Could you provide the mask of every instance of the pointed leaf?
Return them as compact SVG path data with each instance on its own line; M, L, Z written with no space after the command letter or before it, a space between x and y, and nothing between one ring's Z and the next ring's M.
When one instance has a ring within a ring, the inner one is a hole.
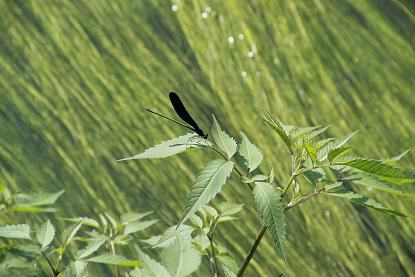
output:
M79 261L74 261L76 262L71 262L69 266L67 266L63 273L63 276L66 277L88 277L88 271L87 267L88 263L87 262Z
M147 221L143 221L133 222L126 225L124 229L124 233L125 235L135 233L143 230L149 227L158 221L159 220L151 220Z
M137 221L153 213L151 210L150 212L140 213L128 213L121 215L121 224L124 225L128 224L129 223Z
M142 261L143 265L142 266L143 276L150 277L168 277L172 276L170 274L165 267L156 261L151 258L146 254L137 246L136 245L136 250L138 253L139 257Z
M314 185L319 182L322 181L325 176L325 171L321 168L314 168L316 169L311 169L304 172L303 174L306 180L312 184Z
M257 168L262 161L263 159L263 155L261 150L252 143L249 140L244 133L241 132L242 138L243 138L240 147L239 151L242 156L244 157L247 162L249 170L249 172L251 172Z
M238 265L232 257L228 255L222 255L224 256L219 256L217 257L220 265L224 272L224 276L227 277L236 277L239 270L239 266Z
M328 153L333 150L341 147L345 144L346 144L349 139L359 131L356 131L352 133L345 136L341 138L335 139L326 143L317 153L317 157L319 161L323 161L323 160L327 159Z
M175 138L169 140L161 143L145 150L143 153L135 155L131 157L124 158L117 161L122 161L136 159L147 159L164 158L172 156L180 153L188 149L193 148L197 148L209 145L206 140L202 141L197 144L191 144L192 138L199 136L195 133L188 133L188 134Z
M219 204L220 216L226 216L233 215L239 213L242 209L244 205L245 204L240 204L229 202L223 202Z
M98 229L99 227L99 222L94 219L86 217L75 217L71 218L59 218L59 219L67 222L78 223L82 220L84 220L83 223L83 225L90 227L92 227Z
M353 203L371 208L381 212L386 213L392 215L406 217L406 215L400 212L390 209L386 208L381 204L374 200L360 194L350 191L346 190L344 187L340 187L340 188L332 190L328 192L324 192L326 195L333 196L346 199L352 202Z
M54 204L59 197L64 193L64 189L54 193L34 193L30 194L22 193L17 194L16 197L15 204L13 208L16 208L28 206L41 206L50 205Z
M405 170L379 160L365 159L363 158L359 158L343 164L380 177L390 182L399 184L400 183L411 182L415 182L415 173L411 172Z
M177 225L168 228L163 234L157 242L153 244L153 248L162 248L167 247L173 243L176 238L177 235L180 235L182 237L186 237L190 240L192 232L196 229L194 227L183 224L179 226Z
M352 182L354 184L362 185L367 187L371 189L380 190L388 193L397 195L401 196L405 196L414 197L415 195L414 193L407 193L397 189L393 187L392 188L393 184L386 181L380 179L374 176L372 176L360 173L356 173L344 178L344 180L348 180Z
M115 255L111 253L105 253L98 256L87 259L86 262L90 262L106 264L122 266L131 267L139 266L140 262L137 260L130 260L124 257L119 255Z
M297 139L301 138L306 135L309 134L318 129L322 127L320 126L311 126L309 127L296 127L292 128L289 132L289 136L293 139Z
M328 153L328 160L331 162L335 160L337 158L344 155L345 154L352 149L350 148L352 147L340 147L332 150Z
M284 212L282 204L280 198L280 194L275 191L271 184L261 182L257 182L253 191L254 196L258 211L262 217L267 227L270 232L278 250L284 259L285 263L287 263L287 257L286 257L284 244L285 240L285 227Z
M232 157L236 152L237 148L237 144L235 140L222 130L214 115L212 115L213 117L213 123L214 121L211 131L212 135L217 146L217 147L227 155L228 159L231 159Z
M267 118L265 119L264 119L266 124L272 128L283 140L288 148L291 154L293 153L292 148L292 140L287 131L283 128L282 124L267 111L265 110Z
M197 270L201 262L201 258L200 254L197 250L192 247L191 241L186 238L181 237L177 236L173 244L163 250L161 254L161 259L164 265L173 277L178 277L187 276L193 272Z
M407 150L400 154L387 160L385 160L385 163L394 164L400 160L410 152L410 149Z
M83 224L84 220L83 218L79 223L75 224L64 230L63 235L63 247L66 247L72 240Z
M42 224L39 230L37 231L36 236L37 240L41 246L42 249L44 249L53 241L55 234L55 229L53 225L51 224L49 220L46 221L46 222Z
M233 162L229 161L224 161L219 159L210 162L206 166L198 175L195 182L187 196L185 208L184 213L178 224L179 225L188 219L189 217L206 204L219 193L219 192L229 176L233 168Z
M15 225L8 225L0 227L0 237L6 238L17 239L31 239L30 234L30 226L26 224L19 224Z
M88 243L88 244L84 249L80 250L77 254L78 255L77 259L82 259L87 257L91 255L97 251L108 239L108 238L104 236L99 238L94 239Z
M317 157L316 150L313 146L308 143L304 141L304 146L306 150L309 157L310 157L311 161L315 162L317 161Z

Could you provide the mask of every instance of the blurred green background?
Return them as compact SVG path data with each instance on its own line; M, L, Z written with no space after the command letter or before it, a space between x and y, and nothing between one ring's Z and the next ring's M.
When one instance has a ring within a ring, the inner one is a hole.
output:
M145 106L173 116L167 93L177 91L203 129L208 130L213 112L226 131L238 138L241 130L265 152L264 171L273 166L279 180L286 181L289 168L289 156L282 143L261 121L261 106L265 106L284 122L296 125L331 125L329 136L340 136L355 130L361 130L351 141L359 154L375 158L389 158L410 148L412 152L400 163L403 167L415 169L415 95L413 91L415 84L415 2L399 0L275 1L262 0L250 1L114 1L91 0L87 1L0 1L0 179L15 191L56 191L63 188L67 191L59 204L59 216L92 216L104 210L118 216L121 212L154 210L161 222L151 229L155 234L177 223L183 209L186 194L198 170L209 161L211 153L196 151L168 159L117 163L116 159L133 155L156 143L186 133L184 129L144 112ZM269 235L262 241L246 276L272 276L280 270L290 276L406 276L415 274L415 218L396 218L321 196L287 213L288 231L287 249L290 265L287 269L277 254ZM223 224L219 236L240 264L262 224L256 215L250 192L233 176L221 195L222 199L247 203L239 222ZM387 206L411 214L415 209L415 200L373 192L366 192ZM26 218L10 215L0 218L0 224L28 222ZM207 275L210 269L205 262L199 275Z

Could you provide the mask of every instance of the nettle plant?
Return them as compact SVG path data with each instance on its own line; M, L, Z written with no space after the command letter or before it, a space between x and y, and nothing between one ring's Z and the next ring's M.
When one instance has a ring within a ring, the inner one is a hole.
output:
M404 196L415 196L395 188L397 184L415 182L415 174L395 166L396 162L402 158L408 151L396 157L385 160L368 159L354 154L351 147L346 145L355 132L339 138L318 138L329 128L324 126L300 127L284 124L265 110L264 122L282 139L291 156L291 170L287 174L287 180L284 185L274 177L273 169L271 168L268 175L260 174L259 167L264 158L261 150L242 133L240 143L223 131L214 116L211 131L210 140L191 133L169 140L146 150L142 153L122 160L166 158L190 149L214 151L219 158L209 162L198 174L187 196L183 214L176 226L170 228L163 236L151 238L145 242L155 247L164 247L171 245L171 241L175 236L179 237L176 242L190 247L190 241L194 248L209 258L213 275L238 276L243 274L255 252L258 245L266 231L270 232L275 245L283 260L288 263L284 244L286 240L286 223L284 217L285 212L318 195L340 198L393 216L406 216L405 214L386 207L374 200L357 192L353 187L358 186ZM234 219L232 215L242 209L242 204L223 203L216 209L207 205L221 190L232 172L236 173L246 188L251 190L255 201L257 210L264 223L242 263L238 264L227 251L216 242L214 236L216 225L221 222ZM191 254L182 257L189 260L186 264L199 264ZM172 270L160 269L158 276L170 276ZM139 267L135 271L138 277L143 273ZM186 274L173 274L173 276L183 276ZM197 234L191 237L195 229ZM191 225L185 225L189 220Z

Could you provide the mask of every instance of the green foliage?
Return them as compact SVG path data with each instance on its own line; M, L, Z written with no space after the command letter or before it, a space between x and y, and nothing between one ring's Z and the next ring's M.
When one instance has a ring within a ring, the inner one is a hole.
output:
M223 131L222 130L214 115L212 115L213 117L213 122L214 122L212 127L211 132L217 147L223 152L225 153L228 159L231 159L236 152L237 150L237 144L235 140Z
M218 159L208 163L204 169L199 173L187 197L184 212L182 217L180 220L178 225L185 221L199 209L210 201L220 190L225 183L231 172L233 168L233 162Z
M55 230L54 226L50 223L50 220L47 220L46 222L42 224L40 228L37 232L36 234L36 238L39 244L41 245L41 249L45 249L53 240L55 236Z
M124 257L110 253L105 253L98 256L93 257L86 260L85 261L89 262L107 264L112 265L123 266L132 267L137 266L141 263L137 260L129 260Z
M121 159L117 161L123 161L137 159L149 159L164 158L172 156L180 153L190 148L198 148L208 146L206 142L202 141L196 144L191 142L191 139L198 135L194 133L188 133L188 134L175 138L166 141L162 143L150 148L146 150L142 153L126 158Z
M244 133L241 132L242 138L243 138L239 149L240 154L244 157L247 162L248 168L249 168L249 172L251 172L257 168L259 166L263 159L263 155L260 149L250 142L249 140Z
M269 112L265 110L266 114L266 118L264 119L265 123L273 129L283 140L289 150L292 155L293 153L293 151L291 146L292 144L292 140L289 134L283 127L281 122L279 122L279 120L273 117Z
M7 225L3 227L0 227L0 237L6 238L21 239L31 239L30 234L30 226L26 224L19 224L17 225Z
M258 211L261 215L272 236L273 240L276 245L278 250L284 259L287 264L287 258L285 252L285 245L284 247L286 233L285 229L286 225L285 223L283 207L281 202L279 193L275 191L273 187L268 183L260 182L256 182L253 192Z

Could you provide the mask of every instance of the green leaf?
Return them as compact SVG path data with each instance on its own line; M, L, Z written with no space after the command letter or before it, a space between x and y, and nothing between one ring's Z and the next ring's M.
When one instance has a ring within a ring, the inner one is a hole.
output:
M350 148L352 147L338 147L340 148L336 148L330 151L329 150L328 157L329 161L332 162L337 158L344 155L345 154L352 149Z
M187 196L186 203L183 216L180 220L178 226L185 221L198 210L206 204L219 193L219 192L229 176L233 168L233 162L229 161L224 161L219 159L209 162L207 165L198 175L193 186Z
M199 228L202 228L203 226L203 221L198 215L194 214L189 218L191 222L194 226L195 226Z
M159 220L148 220L150 221L145 221L133 222L126 225L124 229L124 233L125 235L135 233L143 230L149 227L158 221Z
M337 189L343 185L343 182L339 181L340 182L331 182L327 184L325 184L324 188L326 192L331 192L331 190Z
M396 156L391 158L384 161L385 163L394 164L400 160L410 152L409 148L408 150L407 150L400 154Z
M208 238L205 234L200 234L198 235L192 239L192 243L196 246L196 250L197 249L201 252L208 248L210 246L210 242Z
M117 161L131 160L136 159L149 159L164 158L172 156L180 153L188 149L193 148L199 148L204 146L208 146L208 142L205 140L198 143L198 145L192 144L190 146L191 138L198 136L197 134L193 133L188 133L188 134L175 138L169 140L161 143L145 150L143 153L139 154L126 158L121 159Z
M228 255L221 255L223 256L218 256L217 258L222 269L225 277L235 277L238 275L236 275L239 270L239 267L235 260L230 256Z
M415 174L412 172L410 172L379 160L366 159L362 158L359 158L343 164L365 172L381 177L383 179L393 183L397 183L414 182L415 180Z
M143 276L150 277L168 277L172 276L170 274L165 267L156 261L151 258L146 254L137 246L136 245L136 250L138 253L139 257L142 261L143 262L142 269Z
M228 159L231 159L232 157L236 152L237 148L237 144L235 140L222 130L214 115L212 115L213 117L213 123L214 121L211 131L212 135L217 146L217 147L227 155Z
M124 225L129 224L129 223L137 221L153 213L151 210L150 212L140 213L128 213L121 215L121 224Z
M304 141L304 148L306 149L307 153L311 160L311 161L315 162L317 161L317 157L316 150L313 146L308 143Z
M220 216L226 216L233 215L239 213L242 209L244 205L245 204L240 204L229 202L223 202L218 205L220 212Z
M271 183L273 182L275 177L273 168L271 168L269 173L268 182Z
M173 243L176 238L177 235L180 235L182 237L186 237L190 240L192 232L196 229L194 227L183 224L179 226L178 225L170 227L166 230L157 242L153 244L153 248L162 248L167 247Z
M93 239L93 240L89 242L85 248L81 250L77 253L77 260L85 258L96 252L108 239L107 237L103 236L101 236L101 237Z
M41 246L42 249L44 249L53 241L55 234L55 230L54 226L50 223L50 220L47 220L46 222L42 224L39 230L37 231L36 236L37 240Z
M276 192L270 184L261 182L257 182L253 191L254 196L258 211L262 217L267 227L270 232L278 250L284 259L285 263L287 263L287 257L286 257L284 244L285 240L285 227L284 212L282 204L280 198L280 194Z
M314 168L316 169L311 169L304 172L303 174L306 180L310 183L314 185L319 182L322 181L325 176L325 171L321 168Z
M170 272L171 276L178 277L186 276L192 273L197 270L201 262L201 258L199 252L192 247L191 241L186 238L180 237L182 236L177 236L173 244L168 247L164 248L161 254L161 259L163 264L167 269Z
M324 126L320 128L311 132L307 133L306 134L301 136L300 138L303 138L308 141L321 134L322 133L323 133L330 127L326 126Z
M401 196L405 196L414 197L415 195L415 194L411 193L407 193L392 187L393 184L386 181L380 179L374 176L367 175L363 173L355 173L343 179L350 181L354 184L361 185L365 186L371 189L379 190L383 191L387 193L393 194Z
M406 217L406 215L400 212L392 210L393 209L386 208L381 204L372 199L369 198L360 194L350 191L347 190L343 187L339 187L341 188L335 189L327 192L323 192L327 195L346 199L352 202L353 203L371 208L381 212L386 213L392 215Z
M65 192L64 190L60 190L60 191L52 193L31 193L33 194L21 193L17 194L16 196L15 205L14 203L13 209L15 209L27 207L33 207L51 205L55 203L61 195Z
M251 172L257 168L262 161L263 159L263 155L260 149L253 144L249 140L244 133L241 132L242 138L243 138L240 146L239 153L244 157L247 162L248 168L249 168L249 172Z
M283 127L282 124L267 111L265 110L267 118L264 119L266 124L272 128L283 140L288 148L291 154L293 154L292 147L292 140L288 133Z
M76 224L73 225L64 230L63 235L63 247L65 248L72 240L83 224L84 220L83 218L81 221Z
M319 161L322 161L326 159L329 152L333 150L341 147L349 141L352 136L356 134L359 131L356 131L352 133L345 136L341 138L335 139L326 143L317 153L317 157Z
M79 261L74 261L76 262L71 262L69 266L67 266L63 273L63 276L66 277L88 277L88 271L87 267L88 263L87 262Z
M322 127L320 126L310 126L308 127L296 127L292 128L289 132L289 136L293 139L300 139L304 136Z
M78 223L82 220L84 220L83 223L83 225L97 229L99 228L99 222L94 219L93 219L86 217L74 217L72 218L59 218L59 219L67 222Z
M99 263L113 265L131 267L139 266L140 262L137 260L130 260L124 257L119 255L115 255L111 253L104 253L104 254L84 260L84 261L89 262Z
M30 226L26 224L19 224L15 225L8 225L0 227L0 237L6 238L17 239L31 239L30 234Z

